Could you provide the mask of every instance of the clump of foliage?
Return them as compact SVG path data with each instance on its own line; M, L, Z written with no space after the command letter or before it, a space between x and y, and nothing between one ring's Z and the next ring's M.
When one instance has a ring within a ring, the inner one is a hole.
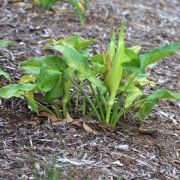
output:
M106 52L102 53L91 58L92 65L98 67L103 67L102 71L97 70L101 81L105 87L105 91L102 91L97 85L96 87L89 83L93 93L93 100L89 99L90 104L91 104L95 114L100 121L110 124L114 128L119 120L129 111L133 109L137 111L139 110L135 117L142 118L148 116L152 110L155 104L161 99L180 99L180 93L174 93L164 88L156 90L153 94L148 94L143 91L146 85L155 86L155 82L148 80L148 75L145 71L146 67L156 62L169 55L171 55L180 49L180 44L171 44L158 48L156 48L145 53L140 55L139 52L141 48L140 46L135 46L128 48L125 47L124 38L124 30L123 26L120 32L118 40L116 40L115 33L112 33L112 37Z
M164 88L158 89L152 94L147 94L144 90L146 86L156 86L155 82L149 80L148 75L145 71L148 66L159 61L160 60L165 57L173 54L180 49L180 44L170 44L157 48L153 49L142 54L139 53L141 46L125 47L124 36L124 28L122 27L117 40L114 30L111 39L106 51L96 55L90 55L89 50L89 46L96 41L93 39L87 40L77 35L65 39L61 39L57 41L51 39L51 45L44 47L47 49L58 51L60 55L55 55L44 57L31 59L21 63L21 68L27 73L20 80L18 84L13 84L0 88L0 97L6 98L17 97L25 98L27 101L30 108L36 112L45 111L55 114L58 118L62 118L66 117L67 111L71 103L71 99L80 92L84 96L84 100L82 107L85 113L87 105L91 107L91 115L96 116L99 121L105 123L109 124L114 128L123 116L130 111L136 112L135 117L138 118L142 118L148 116L157 102L162 99L175 99L180 100L180 93L174 93ZM70 91L72 87L75 87L74 91Z
M86 13L87 7L87 0L80 1L78 0L69 0L69 4L71 4L75 9L76 13L78 16L82 25L84 24L85 20ZM50 8L59 0L34 0L34 3L37 4L41 5L44 8Z
M88 69L88 65L89 53L87 47L92 44L95 40L94 39L86 40L78 35L68 38L63 40L53 41L53 45L45 48L56 49L62 53L61 55L57 56L50 56L32 59L21 63L21 68L24 69L27 74L23 76L20 80L18 84L11 84L0 89L0 96L5 98L18 97L25 98L27 101L30 108L36 112L43 111L47 111L51 113L56 114L57 117L61 118L66 116L66 108L70 98L70 90L72 86L74 80L78 77L83 81L86 77L89 81L93 81L93 76L95 80L96 79L95 75L89 73L92 72ZM35 95L39 94L39 96Z

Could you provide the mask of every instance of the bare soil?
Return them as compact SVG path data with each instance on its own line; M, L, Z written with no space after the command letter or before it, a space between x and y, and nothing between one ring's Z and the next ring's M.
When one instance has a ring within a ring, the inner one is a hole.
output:
M58 167L62 170L59 179L160 179L180 179L180 160L179 156L180 150L180 102L176 101L162 101L155 108L152 114L143 125L127 117L126 119L121 121L119 126L115 132L111 132L105 129L96 126L96 121L86 116L81 117L81 121L87 122L97 130L98 134L96 135L87 132L81 128L65 126L57 127L52 126L46 118L38 117L30 111L24 101L15 98L10 100L2 100L0 107L0 179L45 179L44 175L45 171L51 167ZM104 0L89 1L89 10L85 26L81 27L78 19L74 13L69 11L68 5L64 3L60 3L52 10L44 10L38 7L33 7L29 1L0 0L0 39L6 39L18 42L14 47L0 48L0 67L11 74L14 82L18 81L22 73L19 68L19 63L24 60L35 57L46 55L46 52L42 48L51 37L56 39L78 33L84 37L89 38L96 38L97 42L92 48L92 52L95 53L104 50L111 35L111 31L113 26L117 32L123 19L126 29L126 41L127 45L139 45L143 46L143 51L168 43L180 41L180 5L179 0L151 0L147 1L139 0L112 0L102 1ZM180 91L180 62L179 53L173 56L165 59L151 67L148 70L151 75L152 80L156 81L159 87L163 86L176 92ZM151 132L143 134L139 131L139 126ZM0 86L9 83L0 78Z

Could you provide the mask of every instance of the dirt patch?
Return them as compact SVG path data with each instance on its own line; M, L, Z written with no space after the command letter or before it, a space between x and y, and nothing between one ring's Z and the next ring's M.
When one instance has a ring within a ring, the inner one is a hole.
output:
M67 177L74 179L102 179L114 177L129 179L179 179L180 175L180 171L179 166L180 162L179 157L180 148L179 144L180 126L180 103L176 101L162 101L154 110L151 116L147 120L148 123L142 127L154 131L149 135L144 135L138 132L139 123L127 118L121 122L116 132L111 133L105 129L96 127L96 121L87 117L80 118L89 123L97 129L98 135L89 134L80 128L67 126L54 127L45 119L38 117L29 110L24 100L14 99L2 102L0 109L0 179L32 179L36 177L43 179L45 170L50 166L60 168L60 179L67 179ZM112 0L106 1L98 0L89 2L89 11L86 24L82 27L73 12L68 13L62 10L57 13L50 11L45 11L37 7L25 6L18 6L14 3L3 1L0 2L0 39L6 39L18 42L17 45L9 48L1 48L0 53L0 67L11 74L15 83L22 73L19 69L19 62L35 56L42 56L47 53L41 49L51 36L56 39L78 33L85 37L92 38L97 38L97 42L92 48L93 54L105 49L111 34L112 26L117 32L123 19L126 27L126 39L127 45L143 45L143 51L167 43L174 42L178 42L180 38L180 21L179 17L180 11L179 0L173 0L155 1L157 0L145 1L141 0L135 1ZM179 55L174 55L173 57L167 58L148 69L152 76L152 80L155 80L159 86L164 86L169 89L175 91L180 91L180 70ZM8 82L1 81L1 85ZM65 3L60 4L66 7Z

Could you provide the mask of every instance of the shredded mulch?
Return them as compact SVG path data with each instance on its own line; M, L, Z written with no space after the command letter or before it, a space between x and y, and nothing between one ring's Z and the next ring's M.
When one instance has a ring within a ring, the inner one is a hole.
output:
M179 156L180 150L180 102L176 101L162 101L157 105L149 118L143 124L134 120L129 116L122 120L116 131L112 132L105 128L99 126L96 120L86 116L76 119L80 123L85 122L95 130L97 134L90 133L86 131L80 126L66 124L63 126L53 126L47 118L39 117L32 113L27 107L26 103L22 100L14 98L10 100L1 100L0 107L0 179L45 179L45 171L56 167L60 174L59 179L140 179L180 179L180 160ZM44 10L38 7L33 7L31 1L5 0L0 0L0 39L5 39L17 42L15 46L0 49L0 67L11 74L14 82L18 81L23 72L19 68L19 63L24 60L34 57L42 56L48 54L42 48L51 37L56 39L69 36L77 33L87 38L96 38L97 42L92 48L92 53L96 53L100 51L104 50L110 38L112 27L117 31L123 19L126 29L126 41L127 45L139 45L143 46L143 51L162 45L166 43L177 42L180 40L180 7L179 0L157 0L145 1L141 0L133 1L114 0L102 1L104 0L89 1L89 10L85 26L81 26L78 19L67 3L60 2L51 10ZM156 81L159 87L163 86L176 92L180 91L180 62L179 53L161 61L150 67L148 70L151 75L152 80ZM5 80L0 79L0 86L7 84ZM151 93L151 89L146 90Z

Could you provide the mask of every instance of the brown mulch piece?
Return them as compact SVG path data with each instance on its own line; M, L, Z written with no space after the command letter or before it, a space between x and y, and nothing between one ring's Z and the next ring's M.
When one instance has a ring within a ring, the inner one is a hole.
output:
M130 119L123 120L115 132L111 132L107 129L92 123L90 119L84 121L84 129L74 125L65 124L58 126L52 126L46 118L38 117L30 111L24 101L15 98L10 100L2 100L0 107L0 179L33 179L38 177L43 180L45 171L50 166L57 166L60 170L62 179L69 177L73 179L100 179L117 177L127 179L180 179L179 158L180 148L179 144L180 140L180 103L176 101L162 101L154 110L152 114L148 119L148 123L139 128L139 124ZM33 7L30 1L12 1L0 0L0 39L12 40L17 42L16 46L0 49L0 67L11 74L14 82L18 81L22 73L19 69L19 63L24 60L37 56L38 57L48 54L42 48L51 37L56 39L68 36L77 33L88 38L97 38L97 43L93 45L93 54L104 50L111 35L111 31L113 26L117 32L123 19L126 27L126 41L128 45L143 45L143 51L167 43L180 41L180 19L179 0L157 0L145 1L141 0L133 1L129 0L89 1L89 11L86 24L82 27L74 13L65 11L67 4L59 2L60 8L58 11L44 10L38 7ZM169 89L175 91L180 91L180 69L179 56L177 54L160 62L148 69L152 76L152 80L155 80L160 87L164 86ZM8 83L0 79L0 85Z

